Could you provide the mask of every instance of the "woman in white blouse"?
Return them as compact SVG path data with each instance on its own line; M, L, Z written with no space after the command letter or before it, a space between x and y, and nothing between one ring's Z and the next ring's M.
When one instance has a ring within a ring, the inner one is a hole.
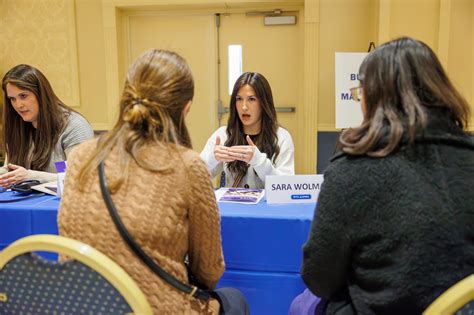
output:
M294 175L294 147L291 135L283 128L278 126L271 88L268 82L263 75L253 72L248 72L241 75L237 80L234 86L230 102L230 114L228 124L216 130L208 140L201 155L213 178L221 174L220 186L254 188L264 188L266 175Z

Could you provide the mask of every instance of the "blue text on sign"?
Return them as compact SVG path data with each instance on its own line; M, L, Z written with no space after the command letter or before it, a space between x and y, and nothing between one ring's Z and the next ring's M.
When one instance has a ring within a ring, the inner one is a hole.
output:
M309 194L293 194L295 195L291 195L291 199L295 200L306 199L311 199L311 195Z
M359 74L351 73L350 76L350 80L353 81L360 80L360 78Z
M341 100L354 100L351 94L352 93L341 93Z

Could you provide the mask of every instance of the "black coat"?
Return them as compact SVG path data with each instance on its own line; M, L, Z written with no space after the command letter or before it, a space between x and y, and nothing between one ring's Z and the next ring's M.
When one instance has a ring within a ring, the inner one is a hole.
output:
M304 246L302 277L309 289L318 296L329 299L328 314L334 312L337 300L350 298L358 314L419 314L440 294L459 280L474 273L474 140L445 118L438 117L430 123L425 135L418 138L414 145L403 145L395 152L384 158L372 158L365 156L336 155L327 168L308 241Z

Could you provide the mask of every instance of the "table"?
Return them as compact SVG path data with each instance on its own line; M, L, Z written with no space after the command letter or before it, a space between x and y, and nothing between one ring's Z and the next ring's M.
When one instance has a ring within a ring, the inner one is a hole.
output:
M2 201L12 201L21 197L10 191L0 193L0 250L7 246L12 242L23 237L34 234L58 234L57 221L57 211L60 199L53 196L46 195L16 202L11 202L5 203Z
M240 289L247 297L252 315L267 314L288 314L288 309L293 298L304 290L304 285L299 274L302 255L301 247L307 239L315 206L314 204L268 205L264 199L257 205L229 203L219 203L222 223L222 239L226 270L218 285L220 287L234 287ZM2 203L3 200L11 200L17 198L12 192L0 193L0 250L12 242L22 237L34 234L58 234L56 217L60 199L53 196L42 196L17 202Z

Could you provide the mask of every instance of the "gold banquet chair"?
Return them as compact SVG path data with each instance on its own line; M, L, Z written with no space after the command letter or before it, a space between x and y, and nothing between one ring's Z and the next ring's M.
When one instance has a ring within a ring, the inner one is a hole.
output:
M0 252L0 314L129 314L152 314L151 308L145 296L131 277L117 264L109 258L90 246L75 240L55 235L36 235L23 238L15 242ZM44 259L32 252L37 251L55 252L66 256L71 259L65 262L57 262Z
M474 314L474 274L471 275L458 282L448 289L429 305L423 314L426 315L443 315L454 314L459 315L470 314Z

